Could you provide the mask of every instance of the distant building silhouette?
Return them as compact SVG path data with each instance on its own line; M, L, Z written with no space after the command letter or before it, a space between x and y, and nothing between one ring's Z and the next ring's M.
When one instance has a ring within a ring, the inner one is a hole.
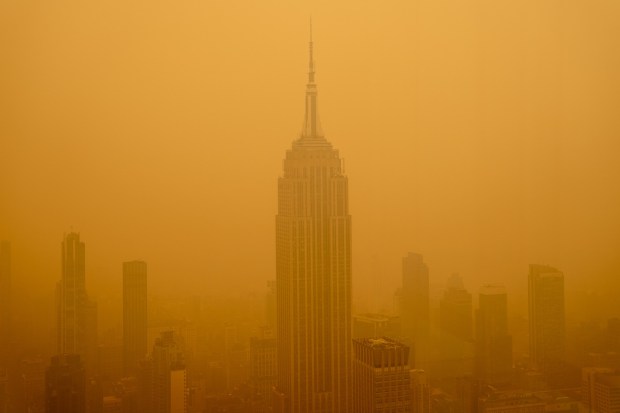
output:
M564 277L563 273L552 267L541 265L530 265L528 281L530 346L530 357L535 366L549 377L554 382L561 373L565 350L565 314L564 291Z
M61 279L57 286L57 332L58 354L79 354L88 371L95 365L97 340L97 305L88 299L85 283L85 244L81 242L79 233L69 233L62 241L62 270Z
M353 338L371 338L387 336L393 338L400 337L400 317L381 314L367 313L362 314L358 314L353 317Z
M147 264L142 261L123 262L123 358L124 372L126 376L135 376L138 370L140 361L145 358L148 352L147 343L147 333L148 329L147 320Z
M479 295L479 307L476 313L476 374L479 379L488 384L495 385L504 385L510 383L512 372L512 338L508 332L507 299L507 295L503 286L493 285L486 285L481 288Z
M287 152L283 165L283 175L278 182L278 214L276 220L277 341L278 351L278 405L288 413L332 412L337 413L350 413L351 393L350 385L351 355L351 222L348 201L348 184L338 152L325 138L321 130L317 109L317 93L311 43L309 76L306 92L306 113L301 135Z
M10 359L12 334L11 333L11 306L12 302L11 289L11 247L9 241L1 241L0 244L0 370L7 367Z
M156 341L152 351L152 377L153 413L187 413L187 375L184 354L172 331L162 332L162 334Z
M86 413L86 383L84 367L82 363L79 355L71 354L73 355L60 355L52 357L51 363L46 372L46 392L45 413Z
M430 309L429 286L429 271L428 267L424 262L422 255L414 253L409 253L402 261L401 318L401 327L402 335L407 343L412 345L413 352L415 356L415 367L424 367L428 361L428 344L430 332Z
M45 408L45 376L47 366L43 359L37 358L25 359L20 362L20 381L19 385L22 390L23 400L23 405L27 412L38 413L43 412Z
M409 353L409 347L390 338L385 337L381 338L371 338L353 339L353 411L357 413L374 413L378 412L407 413L411 412L412 404L411 395L412 389L410 380Z
M469 340L473 338L473 313L472 294L465 289L461 277L454 273L449 280L448 285L440 302L440 322L442 337L457 338L463 340Z

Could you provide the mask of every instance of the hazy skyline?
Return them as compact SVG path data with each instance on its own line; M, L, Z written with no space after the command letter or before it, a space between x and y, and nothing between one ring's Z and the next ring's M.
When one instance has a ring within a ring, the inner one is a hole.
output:
M549 264L565 272L567 293L581 287L619 295L620 284L613 281L620 267L620 162L616 159L620 150L619 3L614 1L566 2L420 1L398 1L389 6L364 2L187 2L181 5L113 1L99 4L80 4L68 0L42 4L9 2L0 4L0 45L5 62L0 71L0 238L11 241L14 293L51 296L60 274L60 246L63 235L76 230L86 244L86 288L95 295L108 292L121 295L123 261L138 259L149 262L149 287L155 295L167 292L214 294L224 289L245 292L266 290L266 282L275 278L276 181L281 172L282 150L299 136L302 123L309 15L313 15L317 80L321 86L321 119L327 138L344 154L353 218L353 295L361 310L386 306L400 281L400 259L410 251L423 254L430 270L431 289L443 288L451 272L459 271L470 291L487 282L502 282L524 308L529 263Z

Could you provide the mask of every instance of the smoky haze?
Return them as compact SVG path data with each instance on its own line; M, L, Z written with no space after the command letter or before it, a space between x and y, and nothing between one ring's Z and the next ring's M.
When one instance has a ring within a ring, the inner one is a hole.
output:
M409 250L423 253L430 270L431 290L439 290L453 271L460 273L470 291L489 281L503 283L523 308L529 263L551 264L565 272L567 290L594 290L612 297L620 294L617 276L620 266L620 115L620 3L613 1L396 1L238 2L201 1L144 3L135 1L77 2L63 0L52 2L1 2L0 11L0 238L11 240L13 288L17 296L50 299L60 275L60 246L64 234L76 230L86 244L86 276L89 295L120 294L122 261L138 259L149 263L149 288L152 293L237 294L266 290L266 282L275 278L275 222L277 189L284 153L301 132L307 65L308 18L313 17L319 108L323 130L345 160L352 218L354 306L361 310L389 309L400 280L401 259Z

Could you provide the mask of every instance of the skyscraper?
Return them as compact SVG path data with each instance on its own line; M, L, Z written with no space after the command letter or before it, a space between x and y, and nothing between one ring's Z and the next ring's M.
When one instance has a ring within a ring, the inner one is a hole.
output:
M320 413L324 412L345 413L350 412L351 396L350 382L351 352L351 220L348 205L348 184L338 152L325 138L320 126L317 109L317 92L313 59L313 44L311 39L309 71L305 103L305 117L301 135L287 152L283 165L283 173L278 182L278 214L276 218L277 345L278 349L278 391L286 413L309 412Z
M362 338L353 340L353 410L357 413L410 413L412 408L409 360L409 347L385 336L384 338Z
M85 246L76 232L66 235L62 243L62 277L58 285L57 293L58 303L58 354L77 354L84 355L86 343L86 318L85 309L87 298L85 286Z
M479 307L476 313L476 373L478 378L487 384L496 385L502 385L510 382L512 371L512 338L508 333L507 300L507 296L503 286L493 285L486 285L481 288L479 295Z
M412 345L415 358L415 364L416 368L425 366L427 359L427 349L430 331L430 310L429 287L429 273L428 266L424 263L422 255L414 253L409 253L402 261L401 319L402 321L401 328L402 334L408 344Z
M530 265L528 281L529 291L530 356L536 367L545 373L553 375L558 372L559 367L563 359L565 347L565 320L564 297L564 277L563 273L552 267L541 265Z
M84 369L79 355L59 355L52 358L50 367L46 370L46 396L45 409L46 413L84 413L86 410L86 383Z
M62 270L61 279L57 286L57 336L58 354L79 354L87 372L94 368L96 357L97 335L97 307L96 303L88 299L85 284L85 244L81 242L79 233L69 233L62 241Z
M123 262L123 356L124 372L126 376L135 376L137 372L140 362L146 355L148 351L147 345L147 266L145 262L139 261Z
M11 263L10 244L7 240L0 242L0 370L8 364L9 360L11 333L10 325L11 323Z

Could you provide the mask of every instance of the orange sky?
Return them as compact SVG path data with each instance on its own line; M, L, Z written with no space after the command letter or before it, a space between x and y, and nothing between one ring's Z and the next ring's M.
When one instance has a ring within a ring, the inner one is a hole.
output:
M451 272L460 272L469 288L476 291L483 282L504 282L510 289L524 288L529 262L548 263L566 271L568 289L584 286L620 292L620 134L620 1L532 0L508 1L481 0L337 1L161 1L111 0L102 2L9 0L0 2L0 237L13 242L15 287L51 293L60 273L60 244L64 231L78 230L86 243L88 287L120 290L121 261L142 258L149 263L152 291L174 291L210 294L224 289L263 290L266 280L275 278L275 243L276 185L284 154L301 129L307 65L308 19L313 14L319 109L326 137L341 151L349 178L354 248L354 293L360 308L384 306L399 283L400 259L409 250L425 254L435 288L442 286Z

